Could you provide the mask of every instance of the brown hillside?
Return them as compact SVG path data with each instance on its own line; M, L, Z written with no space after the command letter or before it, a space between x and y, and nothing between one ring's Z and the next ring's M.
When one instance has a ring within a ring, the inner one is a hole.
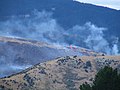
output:
M72 57L66 56L68 57L64 57L60 58L50 61L38 64L32 67L25 70L20 73L4 78L0 79L0 86L2 89L3 90L13 89L14 90L78 90L80 84L84 83L85 82L91 83L96 73L99 69L104 67L106 65L113 66L111 67L120 69L120 56L95 56L97 57L91 56L82 56L84 57L70 56Z

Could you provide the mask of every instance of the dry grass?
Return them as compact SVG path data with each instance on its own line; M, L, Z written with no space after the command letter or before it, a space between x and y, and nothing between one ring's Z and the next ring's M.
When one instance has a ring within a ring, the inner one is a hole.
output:
M73 89L77 90L78 89L80 84L84 83L85 81L91 83L92 77L93 79L97 71L96 66L96 59L99 60L111 60L118 61L116 68L120 63L120 56L95 56L97 57L90 56L74 57L70 56L72 57L64 57L56 59L52 61L47 62L36 65L34 67L30 68L25 72L22 72L16 75L6 78L0 79L0 85L5 87L8 88L15 90L22 90L26 89L33 90L31 89L40 90L68 90ZM91 64L91 66L87 66L86 62L90 62Z

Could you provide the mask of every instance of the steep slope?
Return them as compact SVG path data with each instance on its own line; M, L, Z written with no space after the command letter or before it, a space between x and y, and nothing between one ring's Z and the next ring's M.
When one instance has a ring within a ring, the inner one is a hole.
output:
M84 55L102 55L93 51L78 47L68 46L66 47L58 45L52 45L45 43L31 40L27 40L18 38L0 37L0 77L2 77L10 75L18 72L24 70L24 69L36 64L39 63L54 59L60 57L72 55L72 56L77 55L79 56Z
M95 56L97 57L91 56L85 56L81 57L73 56L72 57L66 56L68 57L64 57L56 59L55 60L42 63L36 65L23 71L20 73L4 78L0 79L0 86L2 90L12 89L15 90L78 90L80 84L84 83L85 82L91 83L91 80L92 82L94 76L99 69L104 67L106 65L113 66L111 67L120 69L120 56Z

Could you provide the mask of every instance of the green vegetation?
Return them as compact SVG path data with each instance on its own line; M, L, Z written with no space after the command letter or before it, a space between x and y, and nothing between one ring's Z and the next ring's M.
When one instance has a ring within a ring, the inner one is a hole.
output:
M80 86L80 90L120 90L120 74L119 74L117 69L114 69L110 67L106 66L104 68L99 71L95 77L95 78L92 85L87 84L89 83L85 83L81 85Z

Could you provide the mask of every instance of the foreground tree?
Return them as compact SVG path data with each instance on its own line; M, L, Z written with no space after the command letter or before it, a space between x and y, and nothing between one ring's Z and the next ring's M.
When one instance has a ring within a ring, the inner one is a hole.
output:
M84 84L80 86L80 90L92 90L92 88L86 81Z
M118 70L116 69L110 68L112 67L105 66L104 68L99 71L95 77L95 80L93 81L93 85L90 85L86 83L81 85L80 86L80 90L120 90L120 74L118 74Z

